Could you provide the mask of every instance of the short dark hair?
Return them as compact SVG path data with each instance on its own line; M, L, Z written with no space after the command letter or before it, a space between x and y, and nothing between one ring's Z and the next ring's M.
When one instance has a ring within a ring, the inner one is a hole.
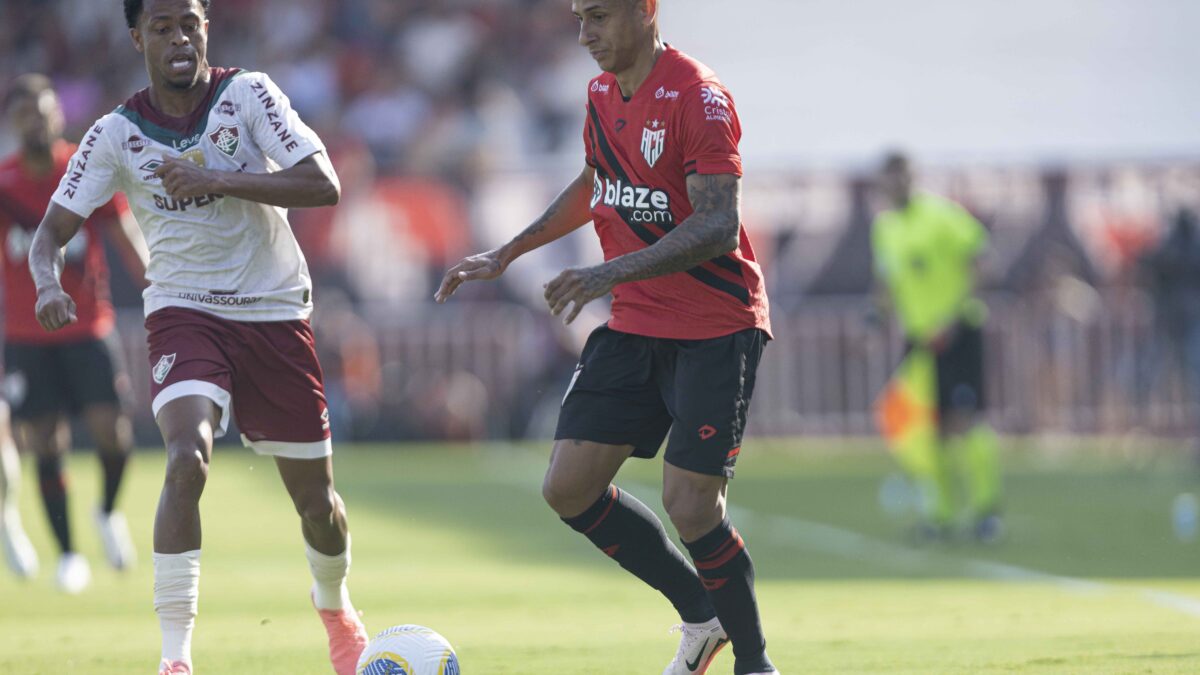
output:
M124 12L128 28L136 28L139 19L143 9L143 0L124 0ZM208 14L210 7L211 0L199 0L200 3L204 10L206 15Z
M909 170L911 162L907 153L899 149L891 149L885 153L881 167L885 171Z
M3 101L3 109L6 113L19 101L26 99L36 99L45 92L49 91L53 93L53 83L47 76L37 73L28 73L16 77L6 90Z

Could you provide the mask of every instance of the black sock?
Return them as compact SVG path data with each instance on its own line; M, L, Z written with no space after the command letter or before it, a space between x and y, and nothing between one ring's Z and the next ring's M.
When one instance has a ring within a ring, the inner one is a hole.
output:
M108 514L113 511L129 455L127 452L114 451L112 452L99 452L99 458L103 471L103 497L102 508L104 513Z
M725 631L729 636L735 656L735 674L775 671L766 655L765 640L761 626L754 588L754 571L751 559L740 536L726 518L717 528L693 542L685 544L692 556L699 574Z
M60 456L44 456L37 459L37 469L41 494L48 519L61 551L64 553L73 552L68 519L66 481Z
M712 619L716 613L695 571L667 535L662 523L650 509L635 498L611 485L599 500L580 515L563 521L575 530L583 534L597 547L628 571L663 594L671 602L686 623L701 623Z

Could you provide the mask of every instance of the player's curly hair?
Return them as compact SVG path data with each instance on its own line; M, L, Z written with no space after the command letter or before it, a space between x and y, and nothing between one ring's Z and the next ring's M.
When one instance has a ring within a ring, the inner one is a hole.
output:
M128 28L136 28L139 19L143 9L143 0L124 0L124 12ZM211 0L199 0L200 3L204 10L206 15L208 14L210 7Z

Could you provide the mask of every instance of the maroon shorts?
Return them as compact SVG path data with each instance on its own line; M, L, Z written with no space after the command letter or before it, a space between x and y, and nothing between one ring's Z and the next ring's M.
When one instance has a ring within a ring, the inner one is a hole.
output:
M235 416L245 444L259 453L299 459L319 458L331 454L329 418L313 332L307 320L264 322L238 322L190 309L170 307L155 311L146 318L152 384L153 410L155 417L167 402L186 396L199 395L210 399L222 410L217 436L227 431L230 412Z

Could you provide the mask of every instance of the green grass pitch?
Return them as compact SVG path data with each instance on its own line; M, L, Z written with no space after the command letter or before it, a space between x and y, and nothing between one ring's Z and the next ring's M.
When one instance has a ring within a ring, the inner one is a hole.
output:
M1010 537L992 548L963 543L913 548L904 544L903 523L882 515L876 496L881 477L891 469L887 458L855 446L799 440L749 442L730 492L738 523L757 565L759 593L772 656L783 673L1200 673L1200 542L1177 542L1167 513L1176 493L1200 490L1200 480L1181 459L1164 456L1140 464L1075 456L1049 464L1028 458L1011 460L1008 483ZM526 446L340 446L335 460L339 490L347 502L354 539L351 591L372 632L399 623L423 623L441 632L456 646L466 675L657 674L678 644L668 630L676 619L666 601L634 580L557 521L538 495L548 444ZM200 609L193 650L198 674L329 673L322 629L307 599L310 584L297 522L271 461L232 446L218 447L202 507L205 530ZM122 502L140 547L140 565L123 576L105 568L89 515L98 490L93 457L80 453L70 461L75 538L94 566L94 585L80 597L65 597L53 587L54 557L28 460L22 499L24 519L43 561L40 578L22 584L0 571L0 674L101 674L154 673L159 637L151 598L150 530L163 469L162 453L144 452L136 456ZM637 462L627 467L620 482L656 507L661 463ZM724 675L733 671L728 649L709 672Z

